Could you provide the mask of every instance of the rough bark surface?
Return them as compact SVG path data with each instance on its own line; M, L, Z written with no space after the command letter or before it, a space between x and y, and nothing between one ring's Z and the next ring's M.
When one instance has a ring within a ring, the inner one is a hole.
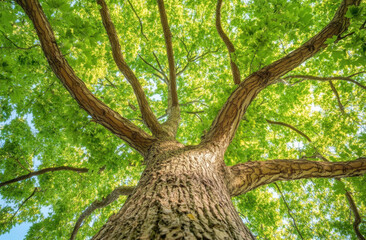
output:
M135 191L116 215L112 216L99 232L93 239L215 239L255 239L254 237L242 222L232 203L229 192L224 181L225 168L222 162L216 159L223 157L213 150L196 147L187 147L175 142L165 142L153 147L146 158L147 166Z

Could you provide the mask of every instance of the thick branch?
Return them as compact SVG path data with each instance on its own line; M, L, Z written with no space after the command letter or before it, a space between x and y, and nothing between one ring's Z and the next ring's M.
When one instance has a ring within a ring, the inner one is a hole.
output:
M173 51L172 40L172 36L169 25L165 8L164 4L164 0L158 0L158 5L160 16L161 22L163 29L168 61L169 66L168 97L168 119L163 125L165 129L172 134L173 137L175 137L179 123L180 119L180 113L178 100L176 78L176 74L174 56Z
M319 162L302 159L279 160L257 161L249 162L242 164L238 164L229 168L231 172L228 182L230 191L232 196L243 194L260 186L272 183L278 181L282 181L312 178L339 178L356 176L360 176L366 174L366 159L364 156L353 161L339 162L327 162L325 161Z
M163 130L158 121L156 117L153 113L148 102L145 94L138 80L133 72L129 67L125 61L122 54L121 48L116 30L112 21L110 17L109 11L106 4L104 0L97 0L97 2L101 7L100 11L103 23L107 33L112 49L112 54L115 62L118 68L124 75L131 85L137 98L140 109L143 119L146 123L149 128L155 136L160 136Z
M17 0L17 2L23 9L33 23L40 41L44 53L53 71L80 106L82 108L90 114L94 120L108 129L113 133L125 141L134 148L144 155L148 148L154 141L154 139L129 121L121 116L116 112L111 109L93 95L82 80L78 78L62 54L56 43L56 39L49 23L38 1L36 0Z
M240 84L240 72L238 67L234 61L233 62L232 56L235 52L235 48L234 46L224 31L221 24L221 14L222 0L218 0L217 2L216 9L216 28L218 32L218 33L225 44L227 48L229 53L231 69L233 77L234 83L236 84Z
M99 209L107 206L118 199L120 195L131 195L135 187L133 186L122 186L118 187L114 190L108 195L100 201L94 201L90 206L85 209L79 217L74 227L73 231L71 235L70 240L74 240L77 234L77 233L81 226L84 220L85 219L89 216L97 209Z
M0 183L0 187L1 187L14 183L36 176L50 172L61 171L72 171L80 173L84 173L89 171L89 169L85 168L79 168L67 166L59 166L61 167L56 167L46 168L38 171L32 172L28 174L20 176L10 180Z
M361 71L363 72L359 72L346 77L341 76L331 77L321 77L309 75L291 75L287 76L284 78L282 79L289 79L294 78L303 79L292 84L290 85L294 85L301 82L305 80L323 81L340 80L351 82L366 90L366 86L363 85L357 81L351 78L359 74L366 73L365 71Z
M362 233L361 233L359 229L359 225L361 224L362 220L361 216L360 215L356 205L354 201L350 192L346 190L346 192L345 194L350 206L351 211L352 210L355 220L354 218L353 227L355 232L359 240L365 240L365 238Z
M226 102L213 122L209 131L203 139L203 144L212 144L222 149L226 149L233 138L240 121L250 104L259 92L269 85L274 83L279 78L313 56L318 52L326 47L325 41L334 35L338 36L344 32L349 25L349 20L345 16L347 10L350 5L358 5L361 0L344 0L341 4L331 22L317 34L297 49L286 56L254 73L247 77L231 95Z

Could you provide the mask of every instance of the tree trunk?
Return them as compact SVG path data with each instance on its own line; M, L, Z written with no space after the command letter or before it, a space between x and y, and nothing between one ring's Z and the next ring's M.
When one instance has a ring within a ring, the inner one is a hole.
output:
M181 144L176 142L160 142L151 148L146 159L147 166L135 190L118 213L112 216L93 239L255 239L240 218L233 205L224 178L226 169L222 160L223 154L214 150L200 147L185 147Z

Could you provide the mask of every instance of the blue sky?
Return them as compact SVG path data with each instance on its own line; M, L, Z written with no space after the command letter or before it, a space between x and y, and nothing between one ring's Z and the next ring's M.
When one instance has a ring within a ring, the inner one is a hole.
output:
M0 235L0 240L20 240L24 239L26 234L28 230L32 224L27 222L25 222L21 224L16 226L17 227L12 228L10 232L2 235Z

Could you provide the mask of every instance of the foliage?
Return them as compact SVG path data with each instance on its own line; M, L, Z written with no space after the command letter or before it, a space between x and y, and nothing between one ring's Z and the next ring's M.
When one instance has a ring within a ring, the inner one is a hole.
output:
M88 168L89 173L61 172L48 173L0 188L2 199L0 213L0 234L25 221L34 223L27 234L27 239L67 239L79 215L93 201L104 197L116 187L124 184L135 185L143 169L142 157L136 152L101 126L92 121L67 92L50 69L39 45L33 26L20 7L10 1L1 3L0 22L0 125L0 182L47 167L68 166ZM309 157L319 153L332 161L349 160L366 155L366 90L348 81L332 81L344 108L344 115L328 81L304 81L291 85L300 80L291 78L266 88L250 106L225 157L227 164L257 160ZM179 1L168 0L166 6L173 39L174 52L178 73L188 63L187 69L177 78L178 95L181 104L182 118L177 139L186 145L199 143L201 136L210 125L227 98L234 89L226 47L217 34L215 26L215 2L186 0L183 7ZM294 227L291 212L304 239L355 239L350 212L344 191L351 191L361 215L366 216L366 177L346 179L341 187L335 180L318 179L279 183L283 196L273 184L232 199L247 225L261 239L299 239L299 234ZM326 25L339 5L339 1L232 0L224 2L222 11L223 27L237 49L233 58L244 77L295 49ZM108 40L100 18L98 5L94 1L80 0L46 0L41 3L55 33L58 44L72 67L93 93L110 107L147 131L135 106L138 106L131 87L118 70L113 60ZM111 0L108 5L119 36L125 59L140 80L155 114L164 120L167 98L167 85L156 76L157 72L143 60L159 69L154 53L166 73L168 68L163 34L155 1L129 1ZM348 33L355 32L343 39L329 38L327 49L292 71L290 75L347 76L366 70L366 30L360 28L365 23L365 3L358 7L351 7L346 16L352 19ZM122 197L118 201L94 213L80 230L78 238L83 239L94 234L112 213L118 210L126 198ZM281 122L294 126L310 138L311 142L288 127L270 124L266 120ZM366 86L364 72L351 78ZM359 228L366 234L366 226L364 222ZM202 56L195 61L191 60L196 56ZM290 211L286 206L283 198L287 201ZM24 202L34 191L34 195Z

